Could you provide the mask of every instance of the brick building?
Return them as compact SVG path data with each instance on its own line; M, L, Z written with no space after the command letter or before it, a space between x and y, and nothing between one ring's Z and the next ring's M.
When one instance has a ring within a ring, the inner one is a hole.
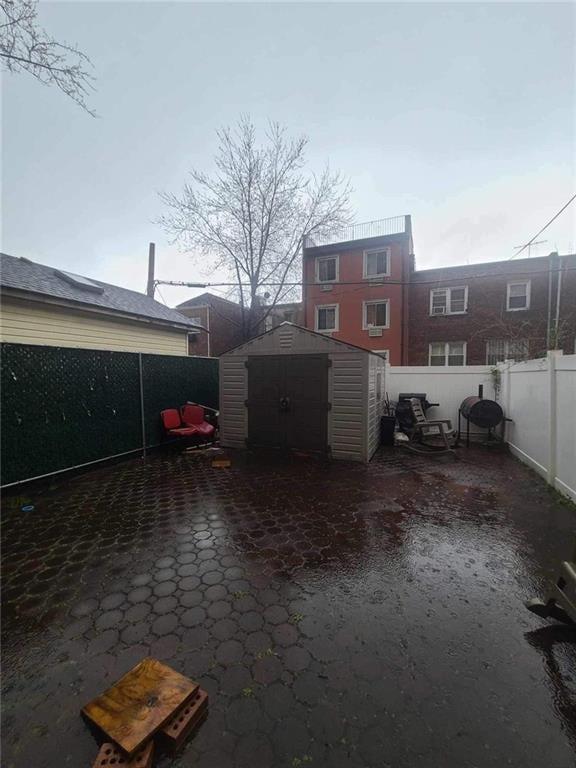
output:
M284 322L288 322L303 326L304 324L304 317L303 306L301 302L292 302L288 303L280 303L271 308L264 320L264 326L261 332L270 330ZM266 311L264 307L263 311Z
M257 332L264 332L287 320L341 340L384 354L392 365L441 365L492 364L505 359L525 359L542 355L550 348L560 348L566 353L576 352L576 255L542 257L422 270L415 269L410 215L350 226L335 237L320 239L306 238L303 251L303 303L279 304L269 312L262 306L263 319ZM179 305L177 309L206 330L190 334L190 354L216 356L243 342L240 305L207 293Z
M552 254L546 257L414 271L411 276L408 300L409 332L408 365L443 365L492 364L505 359L526 359L542 355L550 348L563 348L566 354L575 352L576 322L576 255L564 256Z
M408 360L407 293L412 261L412 237L410 216L401 216L352 226L334 237L324 239L306 238L303 251L303 322L306 327L377 352L387 353L392 365L406 364Z
M241 307L236 303L207 292L188 300L177 306L178 311L206 330L202 331L194 331L189 334L189 355L217 357L242 342Z

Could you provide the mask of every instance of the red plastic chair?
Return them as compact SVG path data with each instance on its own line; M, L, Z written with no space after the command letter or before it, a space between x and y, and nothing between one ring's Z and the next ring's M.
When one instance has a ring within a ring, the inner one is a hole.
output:
M160 413L163 426L167 434L176 437L184 437L198 434L196 427L192 426L183 426L178 409L166 409Z
M194 427L200 435L208 437L214 434L215 429L214 425L206 421L204 408L202 406L191 404L186 404L180 407L180 416L185 427Z

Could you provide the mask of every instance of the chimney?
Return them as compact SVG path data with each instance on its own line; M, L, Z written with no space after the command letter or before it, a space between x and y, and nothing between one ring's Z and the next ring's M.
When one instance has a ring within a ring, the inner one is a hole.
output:
M149 243L148 270L148 276L147 287L146 292L149 297L154 298L155 288L154 280L155 278L155 243Z

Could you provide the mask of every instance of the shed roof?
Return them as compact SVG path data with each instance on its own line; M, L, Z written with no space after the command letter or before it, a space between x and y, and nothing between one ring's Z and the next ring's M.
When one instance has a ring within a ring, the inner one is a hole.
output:
M196 326L185 315L158 302L145 294L82 276L69 273L20 257L16 257L1 253L0 258L0 287L15 295L26 297L78 306L85 310L104 311L140 318L185 329Z
M265 339L272 339L277 335L279 350L286 351L293 348L286 346L286 328L295 330L299 335L313 339L318 343L316 349L310 348L304 351L311 353L316 352L342 352L347 349L373 355L381 359L380 355L368 349L346 342L335 339L323 333L311 330L287 321L277 326L224 353L221 357L248 354L252 351L256 351L257 347ZM294 353L299 353L303 350L293 349Z

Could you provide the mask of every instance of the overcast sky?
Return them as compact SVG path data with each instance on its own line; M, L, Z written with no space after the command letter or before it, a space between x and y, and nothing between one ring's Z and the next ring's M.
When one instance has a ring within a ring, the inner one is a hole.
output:
M42 2L41 20L54 37L77 43L93 60L97 89L89 101L101 117L93 119L56 90L45 88L26 75L2 76L2 134L3 251L139 290L145 287L148 241L157 242L157 277L192 281L209 279L211 270L171 247L154 221L162 212L158 190L179 191L191 166L210 171L217 127L233 123L240 113L249 113L260 127L270 118L284 123L291 133L308 135L310 168L320 170L326 162L350 176L357 222L411 213L419 268L505 259L532 236L575 192L575 4L244 4ZM532 255L575 250L575 204L542 237L548 241ZM193 295L190 290L164 288L161 293L170 305Z

